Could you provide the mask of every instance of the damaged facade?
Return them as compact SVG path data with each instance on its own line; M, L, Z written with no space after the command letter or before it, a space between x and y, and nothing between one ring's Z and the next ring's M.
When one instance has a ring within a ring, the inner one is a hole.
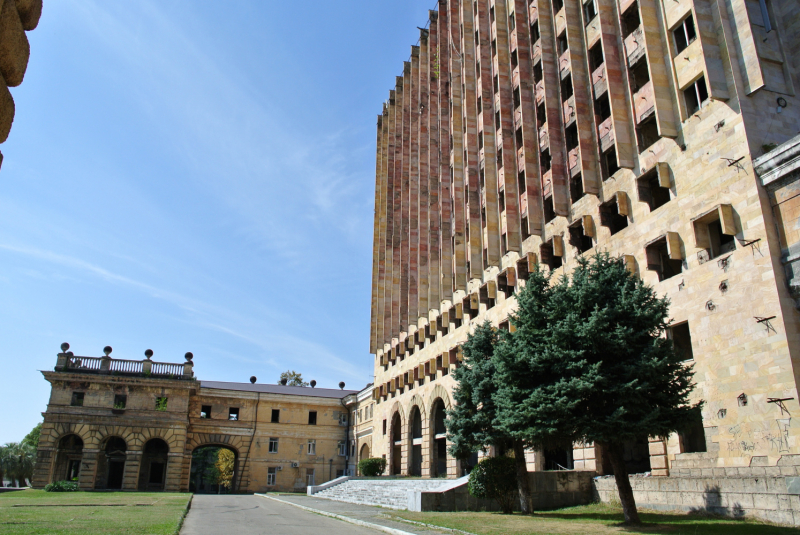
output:
M664 477L685 469L731 470L800 464L798 381L799 351L796 265L797 219L793 187L762 183L753 162L800 131L800 102L794 93L800 82L800 15L791 1L767 0L440 0L378 117L370 348L375 360L375 429L373 456L386 456L391 474L457 477L466 468L448 456L443 424L454 384L451 372L461 361L459 348L474 325L486 320L508 330L517 292L537 263L558 274L570 272L579 257L603 250L624 258L630 269L671 299L672 326L668 334L695 369L695 399L706 400L702 419L665 441L647 436L627 447L629 470ZM571 469L609 473L598 447L576 444L571 450L529 452L530 470Z
M363 415L372 411L371 387L360 392L332 389L265 384L220 382L196 380L190 352L183 363L155 363L149 350L143 360L111 359L109 346L105 357L82 357L73 355L64 344L54 371L42 372L51 386L51 395L44 418L32 486L40 488L51 482L76 479L83 490L103 489L189 491L214 491L198 470L197 453L209 447L230 449L235 457L231 492L297 491L355 471L357 447L371 449L369 421ZM361 422L350 419L361 411ZM366 400L356 411L359 398Z

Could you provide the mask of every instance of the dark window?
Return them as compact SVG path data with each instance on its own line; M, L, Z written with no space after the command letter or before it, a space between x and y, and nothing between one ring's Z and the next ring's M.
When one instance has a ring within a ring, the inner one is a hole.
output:
M651 114L648 118L636 126L636 132L638 145L640 153L654 144L659 139L658 130L656 119L654 114Z
M524 240L531 236L530 235L530 234L528 226L528 219L527 215L526 215L521 218L521 223L522 239Z
M540 60L539 62L536 62L533 66L533 71L534 79L535 83L536 83L540 82L543 78L542 64Z
M561 93L562 101L566 101L573 96L573 87L571 74L565 77L561 82Z
M670 258L667 243L666 236L654 242L646 247L647 263L647 269L657 272L660 281L668 279L682 272L682 260Z
M710 258L714 258L721 255L734 251L736 249L734 236L725 234L724 235L720 221L718 219L707 224L708 228L710 243Z
M584 234L582 222L580 220L568 228L569 234L569 243L577 249L580 255L589 250L593 247L593 241L591 237Z
M239 408L235 407L231 407L230 409L229 407L229 414L228 419L232 421L238 421L239 419Z
M597 124L600 124L611 116L610 104L607 93L605 93L595 101L595 109Z
M582 175L579 173L570 179L570 190L571 202L574 203L576 202L584 196L584 191L582 181Z
M526 183L526 179L525 172L523 169L518 175L518 182L519 190L520 194L525 193L527 188Z
M513 89L513 97L514 107L515 109L519 107L521 103L520 90L519 86Z
M309 425L316 425L317 423L317 412L315 411L309 411L308 422Z
M573 124L565 129L565 139L568 152L578 147L579 143L579 139L578 132L576 124Z
M494 91L495 94L499 92L499 78L496 74L493 79L493 83Z
M280 419L280 410L278 409L272 409L271 412L271 423L279 423Z
M81 392L74 392L72 393L71 402L71 406L83 406L84 402L85 393Z
M515 29L515 15L513 11L509 16L509 31L514 31Z
M516 145L518 149L523 147L523 143L524 141L522 128L521 127L517 129L515 133L515 137Z
M691 336L688 322L684 322L668 327L666 333L668 339L672 340L675 351L683 361L693 360L693 354Z
M382 422L382 431L384 436L386 435L387 431L387 421L385 418Z
M542 173L548 172L551 168L551 158L549 149L545 149L547 150L542 151L540 157L540 164Z
M669 188L661 185L656 169L649 172L638 179L637 184L639 196L639 200L648 204L652 212L662 206L671 200L671 193Z
M620 214L619 211L616 198L612 198L611 200L605 203L600 206L600 221L602 226L608 227L612 235L627 227L628 225L628 218L625 216Z
M539 28L538 23L538 18L532 25L531 23L530 29L531 43L535 44L540 38Z
M566 31L561 33L557 39L558 52L560 56L565 53L569 49L568 40L566 35Z
M113 409L125 409L127 402L127 395L119 394L114 395L114 402Z
M603 153L601 161L603 174L603 178L606 179L610 178L619 168L617 161L615 148L613 146Z
M514 50L511 54L511 58L512 70L518 66L518 55L517 50Z
M554 219L555 219L556 215L554 210L553 205L552 195L544 198L543 201L544 215L545 223L548 223Z
M278 453L279 438L274 437L270 437L272 438L269 438L269 450L268 448L269 453Z
M622 34L623 39L627 37L640 26L640 21L637 2L633 2L629 8L622 14L621 18Z
M637 62L630 66L629 73L630 71L631 85L632 90L635 94L645 85L650 81L649 72L646 57L642 56Z
M687 115L691 115L698 111L708 99L708 92L704 77L701 76L698 80L687 88L684 92L685 102L687 110Z
M587 25L594 19L597 14L597 8L596 10L595 0L590 0L583 6L585 18L585 24Z
M692 15L691 14L673 31L674 41L675 39L676 52L679 53L686 49L696 38L696 33Z
M707 451L704 428L701 416L697 413L694 417L687 420L684 427L678 433L681 445L681 451L684 453L701 453Z
M563 261L561 256L556 256L554 253L553 241L551 240L540 245L540 254L542 263L548 266L551 271L557 269L562 266Z
M159 484L163 482L164 470L164 463L158 462L150 462L149 484Z
M545 106L544 101L539 105L537 106L536 111L537 128L541 128L546 122L546 110Z
M591 71L593 72L603 65L604 62L602 46L599 40L589 51L589 62Z
M563 0L553 0L553 11L556 13L562 9L563 7Z
M200 418L211 418L212 408L210 405L204 405L201 407Z

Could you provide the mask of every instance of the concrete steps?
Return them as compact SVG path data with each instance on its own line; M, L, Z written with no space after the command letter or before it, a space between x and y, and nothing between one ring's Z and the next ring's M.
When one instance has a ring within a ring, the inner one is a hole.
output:
M312 494L316 497L357 504L378 506L396 509L406 509L408 505L408 490L433 490L446 484L452 480L438 479L371 479L351 478L343 482Z
M705 452L701 453L687 453L677 454L674 461L671 464L671 470L688 469L692 469L715 468L717 465L718 454L714 452Z

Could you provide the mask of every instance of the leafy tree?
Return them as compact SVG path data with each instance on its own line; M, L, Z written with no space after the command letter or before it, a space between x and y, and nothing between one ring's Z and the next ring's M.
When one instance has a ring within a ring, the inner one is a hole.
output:
M29 432L21 443L29 445L33 447L33 449L38 449L38 445L40 437L42 427L42 423L40 422Z
M624 442L650 436L665 437L681 428L685 422L697 417L703 402L691 405L688 397L693 389L692 367L682 363L670 340L663 336L668 324L669 299L658 297L653 289L627 270L622 259L603 253L588 259L579 259L570 286L564 280L554 288L552 338L566 362L558 365L552 360L542 368L551 374L551 395L548 408L556 434L569 435L576 441L593 442L601 446L613 468L626 524L640 524L633 494L622 454ZM516 320L524 320L522 309ZM549 421L539 417L540 425Z
M285 378L288 386L300 386L304 387L309 386L309 383L303 380L301 373L296 372L292 370L288 370L280 374L279 383L281 383Z
M226 448L221 448L218 453L218 457L215 466L218 473L217 483L218 483L220 487L224 487L230 491L233 481L235 458L234 452Z
M468 484L468 491L475 497L495 500L505 514L512 514L515 497L517 492L516 473L516 464L513 458L505 456L485 458L478 463L470 473Z
M366 477L371 477L380 476L385 471L387 462L385 458L368 458L366 459L362 459L358 464L358 469L361 474Z

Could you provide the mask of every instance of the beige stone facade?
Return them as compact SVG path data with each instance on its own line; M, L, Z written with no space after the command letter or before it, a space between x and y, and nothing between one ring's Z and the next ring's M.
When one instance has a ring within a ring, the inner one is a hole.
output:
M786 275L787 246L797 240L796 184L768 191L754 170L754 160L800 132L799 12L789 0L444 0L439 3L378 118L371 345L375 360L375 430L372 453L387 456L391 473L440 475L434 406L449 406L453 383L451 372L460 362L459 347L475 324L487 320L504 329L529 270L538 262L558 274L571 271L579 257L603 250L624 257L630 269L671 299L672 339L694 365L697 399L704 399L703 421L666 441L652 439L629 445L628 460L637 469L667 476L674 462L701 453L716 467L776 466L782 457L800 454L799 396L800 318ZM590 445L576 445L571 452L530 452L532 470L563 467L604 472L602 453ZM446 477L461 475L463 467L446 458ZM416 427L416 409L420 414L422 437Z
M112 359L109 355L99 358L74 356L65 349L60 354L55 371L42 372L51 386L51 395L44 418L33 485L38 488L54 481L77 478L82 489L164 490L171 491L202 490L202 484L192 466L192 455L199 447L216 446L231 449L236 458L232 492L250 492L303 490L308 484L320 484L342 475L354 475L357 458L356 436L360 447L372 448L367 428L371 419L352 422L349 413L363 411L371 404L371 388L360 392L306 387L201 381L194 378L191 360L177 364ZM357 411L359 397L367 402Z

